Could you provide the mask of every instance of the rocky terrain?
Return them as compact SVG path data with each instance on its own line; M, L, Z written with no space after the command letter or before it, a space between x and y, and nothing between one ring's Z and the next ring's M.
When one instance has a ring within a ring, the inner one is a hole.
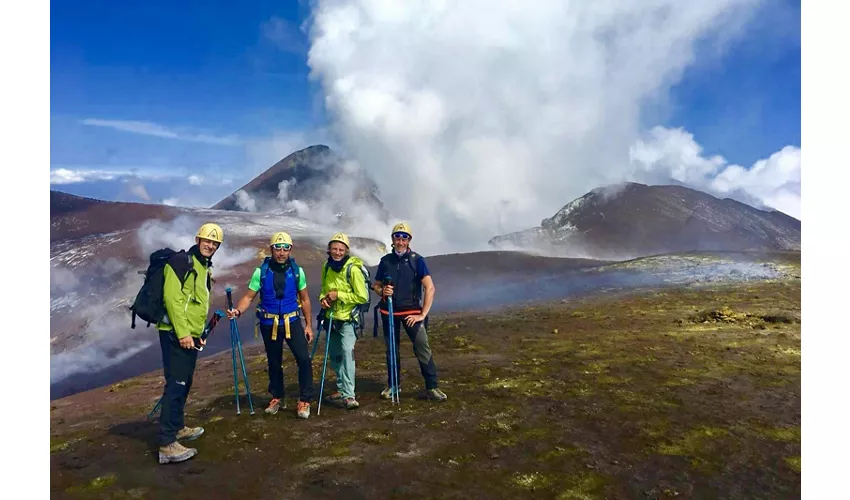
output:
M260 411L268 401L264 356L261 345L245 349L256 414L250 416L244 386L241 391L242 415L236 416L230 355L226 352L200 361L187 407L187 424L205 426L205 435L190 444L201 452L187 463L159 466L156 460L156 423L146 419L162 391L162 375L158 371L51 402L51 496L59 498L241 498L273 495L288 498L382 498L425 495L429 498L545 498L578 499L628 498L761 499L792 498L800 496L800 287L798 259L784 257L774 263L788 272L778 278L596 293L590 296L486 313L436 314L428 332L447 402L439 404L421 400L422 380L408 341L402 342L402 393L400 406L378 398L386 377L382 341L366 335L356 347L358 410L347 411L325 404L306 421L295 419L296 375L291 355L284 356L288 408L271 417ZM321 348L314 360L314 380L318 386L323 358ZM641 259L630 266L654 266L659 263ZM330 369L325 391L336 387ZM213 334L227 337L226 328Z

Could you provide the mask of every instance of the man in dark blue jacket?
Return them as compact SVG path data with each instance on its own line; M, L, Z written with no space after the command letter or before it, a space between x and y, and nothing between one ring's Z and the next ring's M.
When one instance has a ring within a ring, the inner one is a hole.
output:
M426 387L425 395L428 399L441 402L446 400L448 396L439 389L436 370L424 323L433 303L435 292L435 286L423 257L409 249L409 245L412 238L412 232L409 225L404 222L395 225L392 231L393 251L383 257L378 266L373 284L373 290L382 298L378 306L381 315L385 342L387 346L386 357L388 366L390 366L389 335L389 320L394 321L395 345L399 344L400 332L402 325L413 344L414 353L418 360ZM381 394L381 398L390 400L392 384L388 368L388 385ZM393 318L389 317L387 297L392 297L393 305ZM400 354L397 348L395 367L400 366ZM400 368L397 373L400 384ZM424 288L424 303L421 297ZM391 283L386 278L391 278Z

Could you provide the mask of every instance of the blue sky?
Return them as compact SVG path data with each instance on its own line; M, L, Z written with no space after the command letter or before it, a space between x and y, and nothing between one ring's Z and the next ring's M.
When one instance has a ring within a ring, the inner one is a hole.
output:
M51 4L51 165L52 179L67 179L85 174L86 182L52 183L50 188L101 199L160 202L168 198L192 205L211 204L234 190L293 149L307 145L326 125L320 89L308 79L307 36L298 29L310 12L306 2L166 2L155 0L145 2L69 1ZM670 95L671 109L660 124L685 128L694 135L707 154L720 154L731 162L747 166L787 145L800 146L800 79L799 2L775 2L772 16L759 16L720 58L709 57L714 47L698 47L701 63L689 69ZM270 147L273 136L283 138ZM194 174L194 185L184 180ZM138 183L126 173L140 176Z

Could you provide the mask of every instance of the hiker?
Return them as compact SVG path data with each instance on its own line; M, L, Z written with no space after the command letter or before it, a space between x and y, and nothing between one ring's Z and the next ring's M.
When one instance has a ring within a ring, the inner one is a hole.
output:
M323 317L326 322L332 316L332 324L325 327L330 331L329 357L332 369L336 374L338 391L324 398L329 403L349 410L359 408L355 395L355 363L353 352L357 337L356 330L359 325L362 331L364 318L358 306L369 303L369 290L363 270L364 264L362 260L349 254L350 244L348 236L343 233L336 233L328 243L328 260L323 266L323 276L321 292L319 298L322 307Z
M425 322L434 300L435 287L424 258L411 250L409 246L412 239L412 231L408 224L402 222L395 225L392 230L392 251L381 258L372 287L381 300L377 306L381 315L384 339L387 346L386 359L389 367L391 358L389 346L389 318L387 298L392 297L393 304L394 340L397 347L400 336L400 329L402 325L413 344L413 349L426 385L425 398L441 402L447 399L446 394L438 388L436 368L428 341ZM388 387L381 392L381 399L391 399L392 382L388 368ZM396 347L395 367L400 366L400 354ZM383 285L387 277L392 278L392 284ZM422 299L422 291L424 287L424 303ZM402 370L398 369L399 379Z
M258 326L263 338L268 364L269 381L268 390L272 397L264 413L275 415L284 403L284 378L282 366L284 339L295 358L298 370L299 400L296 413L299 418L307 419L310 415L310 405L313 398L312 368L308 345L313 339L311 320L311 305L307 289L306 274L291 256L293 245L290 235L285 232L277 232L270 238L271 257L266 257L262 265L255 269L248 285L249 289L233 309L227 311L228 318L238 318L245 312L259 292L260 298L257 308ZM302 316L307 319L305 327L301 321Z
M165 311L162 321L157 322L162 353L164 374L166 378L159 424L159 464L187 461L198 453L197 449L184 447L179 441L197 439L205 430L201 427L189 427L184 424L184 408L192 383L198 352L195 348L195 337L202 346L207 342L200 338L204 329L209 308L211 287L211 259L223 241L223 231L216 223L205 223L199 229L195 237L195 244L185 253L175 254L164 266L162 295Z

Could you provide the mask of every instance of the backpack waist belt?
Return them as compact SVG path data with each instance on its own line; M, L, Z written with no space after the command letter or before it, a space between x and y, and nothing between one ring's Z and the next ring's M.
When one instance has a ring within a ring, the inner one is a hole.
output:
M281 320L284 322L285 332L285 339L291 339L290 318L300 316L298 311L293 312L281 315L264 312L260 314L266 319L273 319L272 328L271 340L274 341L277 339L278 325ZM258 336L259 322L255 328L255 338Z
M417 314L416 315L423 313L421 309L408 309L410 310L398 311L394 311L393 316L405 316ZM389 315L388 310L382 308L378 308L381 314L385 315Z

